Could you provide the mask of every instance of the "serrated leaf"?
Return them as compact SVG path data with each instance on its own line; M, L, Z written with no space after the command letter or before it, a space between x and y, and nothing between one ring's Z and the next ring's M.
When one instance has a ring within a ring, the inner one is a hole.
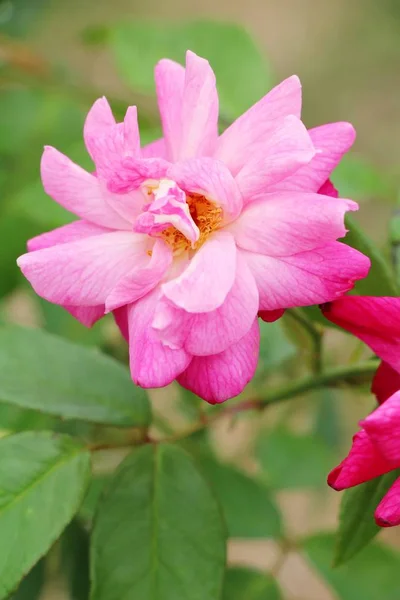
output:
M229 465L220 463L210 457L203 457L199 464L211 485L221 505L230 537L255 539L264 538L276 538L281 536L282 532L281 515L270 491L265 485L250 477L244 473Z
M180 598L187 600L219 600L221 596L225 564L226 540L225 528L218 505L210 489L188 454L178 447L169 445L146 445L133 452L120 466L99 506L92 536L91 560L92 585L91 600L176 600Z
M382 253L372 240L368 237L354 218L346 216L346 224L349 230L343 241L350 246L360 251L371 259L371 267L369 273L366 278L358 281L355 286L353 292L359 295L384 296L397 296L399 291L395 281L395 277L389 264Z
M0 439L0 600L6 599L22 578L48 550L77 511L85 493L90 473L90 455L80 444L65 435L57 437L50 433L34 433L28 432Z
M73 419L127 427L140 427L148 425L150 421L150 409L146 392L132 383L128 369L116 361L95 350L78 345L39 330L8 326L0 327L0 397L2 401L23 408L32 409L67 419Z
M396 470L357 486L344 492L341 504L340 513L340 520L337 535L337 542L335 556L335 564L339 565L346 562L363 549L382 529L375 524L374 513L376 508L381 500L394 482L399 476L399 470Z
M277 489L284 489L316 487L325 486L326 476L334 461L332 451L323 441L310 434L300 434L294 433L282 427L280 427L272 431L262 433L257 444L256 455L271 487Z
M125 23L113 28L111 32L111 45L122 77L134 90L146 94L153 94L155 90L154 81L154 66L162 58L169 58L184 64L185 54L188 49L209 60L216 74L221 112L226 119L234 119L271 89L271 76L259 50L249 34L240 25L207 21L195 21L183 23L143 20L138 19L133 22Z
M225 578L224 589L222 600L281 600L282 596L277 584L271 575L257 571L249 569L237 567L233 567L227 570Z
M341 600L376 600L380 598L387 600L397 600L400 596L400 581L398 576L400 555L386 547L374 543L367 547L361 555L355 557L342 566L334 568L332 562L335 540L334 534L320 533L302 541L302 547L315 569L332 588Z

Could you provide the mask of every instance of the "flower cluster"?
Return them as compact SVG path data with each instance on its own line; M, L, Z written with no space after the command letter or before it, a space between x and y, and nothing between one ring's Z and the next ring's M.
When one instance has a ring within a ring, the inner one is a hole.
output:
M345 237L344 214L358 208L352 200L337 198L328 177L354 141L354 130L349 123L335 123L307 130L301 120L301 86L297 77L291 77L276 87L219 135L218 130L218 98L214 73L207 61L188 51L185 68L170 60L160 60L155 69L155 82L164 137L141 148L136 109L130 106L122 123L117 123L105 98L97 100L88 114L84 129L85 143L96 169L89 174L52 147L45 147L40 170L45 191L57 202L80 219L29 241L28 251L17 263L39 296L63 306L88 327L110 311L129 344L131 374L134 382L144 387L162 387L175 380L211 403L221 402L240 393L252 377L258 361L259 335L258 314L267 321L280 317L287 308L325 303L340 297L368 272L370 259L337 239Z

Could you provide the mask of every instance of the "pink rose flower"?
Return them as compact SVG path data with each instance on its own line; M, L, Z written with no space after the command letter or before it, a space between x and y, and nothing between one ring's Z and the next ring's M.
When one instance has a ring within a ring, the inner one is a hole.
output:
M123 123L116 123L106 99L97 100L89 113L84 128L85 144L95 164L96 173L87 173L54 148L45 148L41 169L45 191L56 201L81 219L30 241L28 251L17 262L37 293L48 300L64 306L87 327L112 310L119 326L129 343L131 372L134 382L144 387L162 387L177 379L180 384L212 403L221 402L240 393L252 377L257 365L259 341L258 313L278 315L286 308L331 301L353 287L354 281L367 275L369 259L336 239L345 236L344 214L357 209L355 202L317 193L356 137L350 123L335 123L307 131L300 119L301 87L297 76L286 79L218 136L218 98L214 74L207 61L188 51L185 68L169 60L160 60L154 72L164 138L141 149L135 106L129 108Z
M382 360L373 381L372 389L381 405L359 424L362 429L354 436L351 450L343 462L328 475L328 484L336 490L342 490L370 480L400 467L400 303L400 298L382 297L354 297L343 298L322 307L324 315L331 321L342 327L366 343ZM375 514L376 523L383 527L400 525L400 478L398 478L378 505Z

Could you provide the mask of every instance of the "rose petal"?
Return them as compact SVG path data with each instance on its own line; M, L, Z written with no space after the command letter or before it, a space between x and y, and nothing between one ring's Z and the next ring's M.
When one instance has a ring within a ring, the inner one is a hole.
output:
M375 520L378 526L383 527L392 527L400 524L400 478L398 478L391 487L379 504L375 512Z

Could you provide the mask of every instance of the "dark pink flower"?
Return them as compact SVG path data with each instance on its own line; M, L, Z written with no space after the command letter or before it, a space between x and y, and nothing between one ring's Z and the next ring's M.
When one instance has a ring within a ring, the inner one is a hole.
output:
M287 307L310 305L333 300L354 286L354 281L367 275L369 259L336 239L345 236L344 214L357 209L355 202L317 193L354 140L354 130L349 123L334 123L307 131L300 119L301 87L297 76L286 79L218 136L218 99L214 73L205 60L188 51L185 68L169 60L161 60L154 73L164 138L141 149L135 106L128 109L124 123L116 123L106 99L99 99L88 114L84 130L85 144L95 164L95 173L87 173L54 148L46 148L42 160L42 179L47 194L82 220L31 240L28 252L17 262L37 293L52 302L63 305L89 327L106 312L112 311L129 344L132 379L142 387L160 387L176 380L213 404L238 394L253 376L257 363L259 339L257 312L278 316Z
M328 475L328 484L336 490L342 490L370 480L400 467L400 298L382 297L365 297L349 296L337 300L322 307L323 313L328 319L347 330L366 343L382 360L373 381L372 389L381 405L359 424L363 428L354 436L352 448L345 460ZM377 524L383 527L400 525L400 477L394 483L377 507L375 517Z

